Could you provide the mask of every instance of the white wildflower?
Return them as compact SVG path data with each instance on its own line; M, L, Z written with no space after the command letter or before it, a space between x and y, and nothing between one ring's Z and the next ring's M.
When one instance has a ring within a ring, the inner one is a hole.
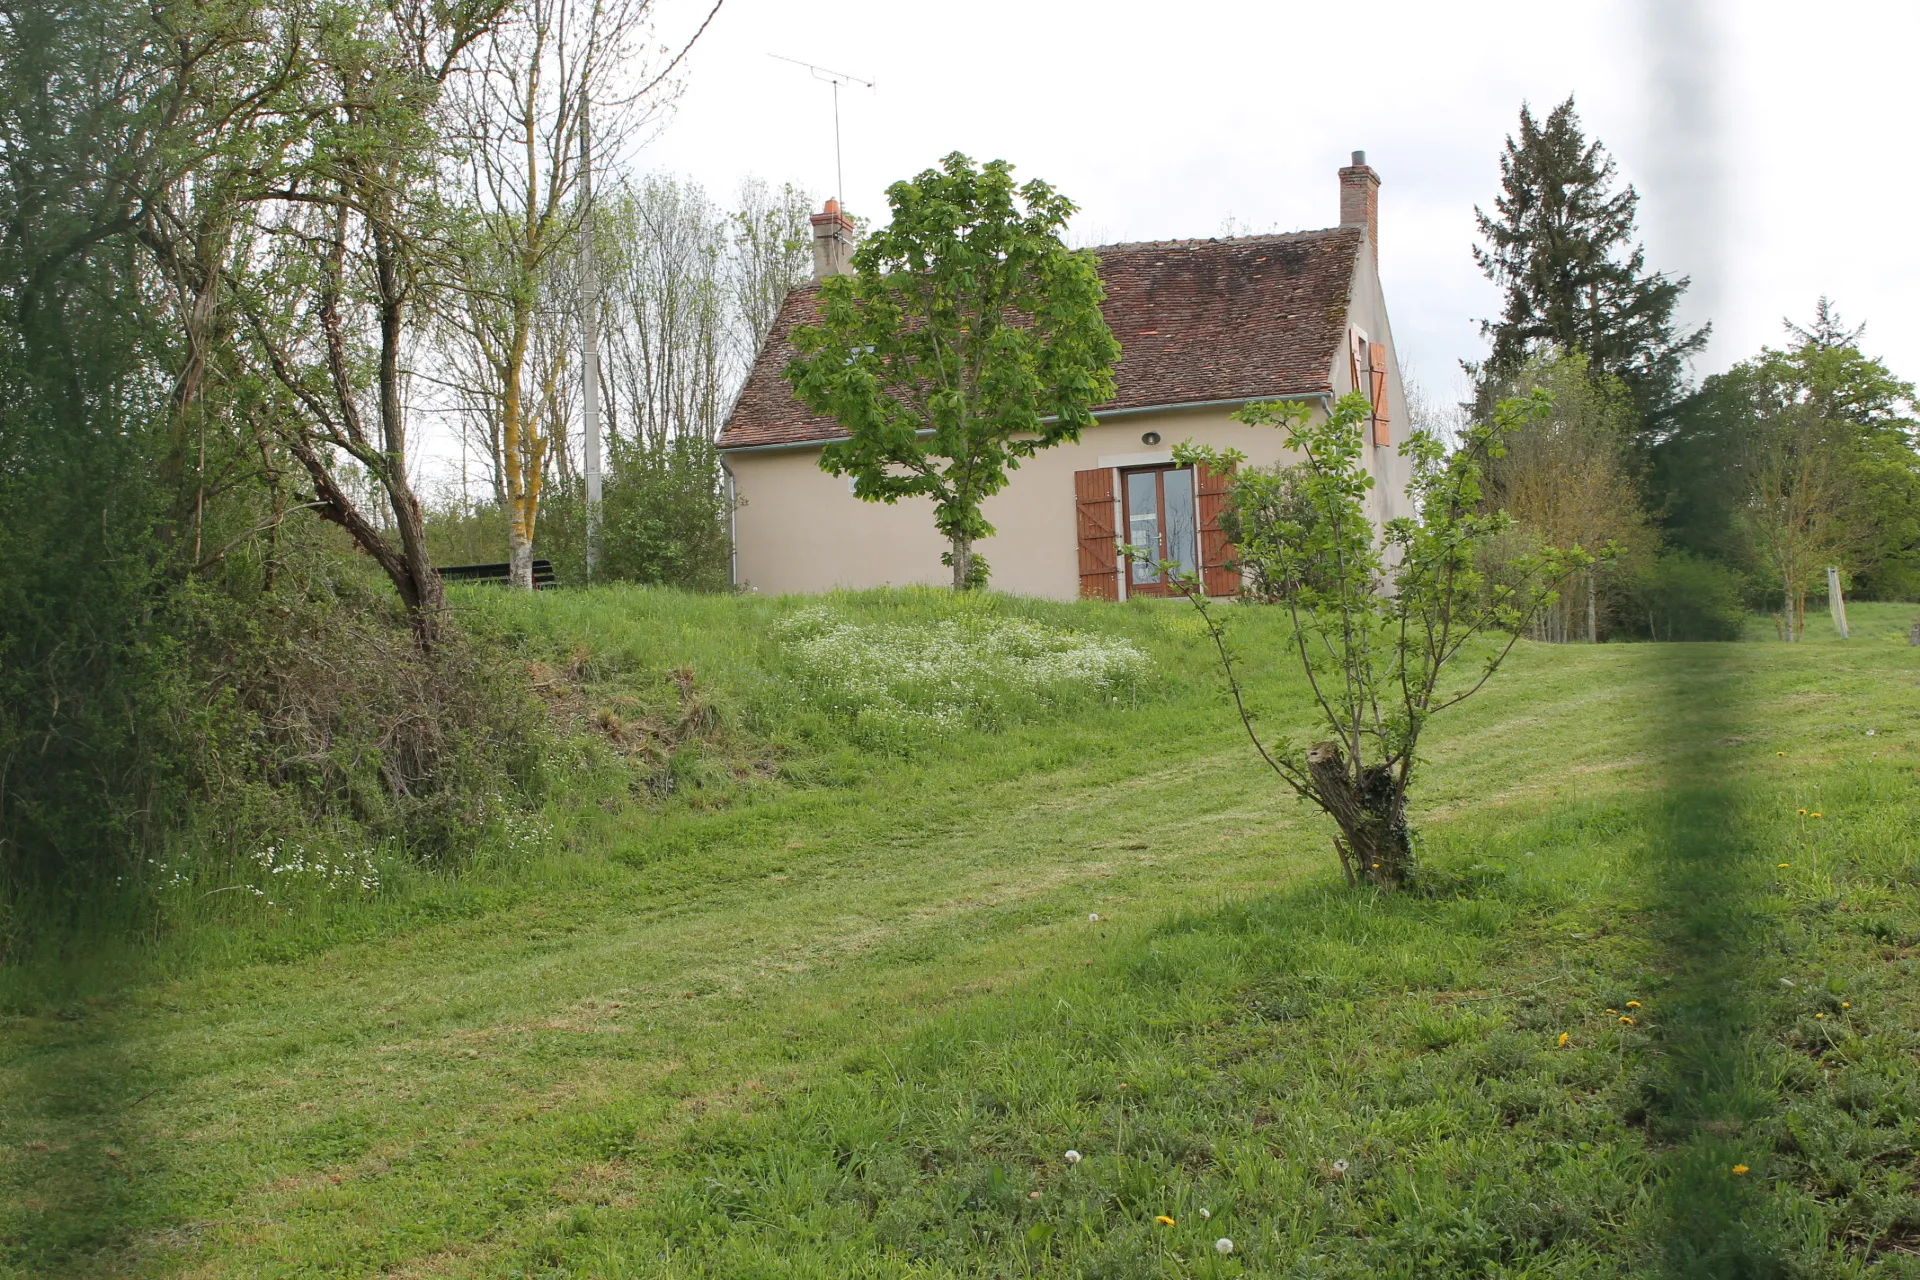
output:
M1233 1253L1235 1246L1231 1239L1223 1237L1217 1240L1214 1246L1215 1252L1223 1256Z
M884 736L943 734L996 714L1025 699L1054 704L1087 690L1099 695L1143 676L1149 663L1144 654L1126 641L1053 627L1025 619L983 614L911 624L854 624L823 605L797 613L775 629L813 686L801 692L801 700L852 714L861 730Z
M1065 1161L1070 1165L1077 1165L1083 1158L1081 1154L1076 1150L1069 1149L1065 1152L1064 1157Z

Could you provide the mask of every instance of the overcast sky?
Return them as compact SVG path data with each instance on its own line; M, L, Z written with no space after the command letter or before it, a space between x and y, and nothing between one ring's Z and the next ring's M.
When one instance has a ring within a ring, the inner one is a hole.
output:
M665 129L634 158L637 166L690 175L723 200L748 173L830 195L835 182L830 88L774 53L857 74L878 87L841 90L846 205L854 212L884 221L884 187L958 148L977 159L1004 158L1061 188L1081 206L1076 242L1215 236L1232 220L1250 230L1322 228L1337 221L1336 169L1360 148L1383 177L1381 245L1387 297L1403 361L1433 394L1455 391L1458 361L1481 351L1476 320L1497 310L1497 297L1471 262L1474 204L1489 206L1498 186L1498 153L1524 99L1543 112L1572 92L1591 136L1602 138L1642 196L1641 225L1652 267L1695 277L1685 318L1714 321L1715 339L1698 372L1713 372L1779 338L1782 315L1805 318L1824 291L1903 376L1920 377L1920 87L1920 5L1912 1L1626 0L1590 4L1383 0L1356 3L1082 0L727 0L688 62L686 89ZM709 0L660 0L659 40L681 38L705 15Z

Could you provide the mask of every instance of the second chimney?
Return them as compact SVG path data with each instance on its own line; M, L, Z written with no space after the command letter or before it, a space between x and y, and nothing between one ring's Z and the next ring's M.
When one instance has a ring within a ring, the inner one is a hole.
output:
M1340 191L1340 222L1342 226L1358 226L1364 228L1367 242L1378 258L1378 190L1382 179L1367 163L1364 151L1353 151L1351 165L1339 169Z
M822 212L811 216L813 231L813 278L817 280L851 272L850 258L853 248L854 224L841 210L837 200L829 197Z

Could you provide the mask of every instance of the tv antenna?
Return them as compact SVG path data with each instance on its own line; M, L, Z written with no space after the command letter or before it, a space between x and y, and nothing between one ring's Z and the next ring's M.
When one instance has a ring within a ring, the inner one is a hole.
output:
M874 83L846 73L835 71L796 59L769 53L769 57L803 67L811 72L814 78L832 84L836 163L836 187L834 195L836 202L843 203L843 180L838 102L838 90L843 83L855 85L871 89L875 87Z

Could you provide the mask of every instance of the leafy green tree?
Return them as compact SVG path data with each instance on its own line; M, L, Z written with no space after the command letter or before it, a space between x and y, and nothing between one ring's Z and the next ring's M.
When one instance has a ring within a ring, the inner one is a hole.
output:
M145 8L59 2L19 7L0 21L0 364L0 963L14 959L48 917L70 924L120 874L135 868L142 830L175 808L173 715L186 702L159 617L183 546L168 525L178 503L168 470L171 367L163 304L142 274L139 236L157 192L176 179L195 142L178 77L181 49ZM203 39L191 52L211 58L217 41Z
M1581 547L1595 554L1607 549L1606 564L1615 569L1623 559L1636 562L1652 552L1654 539L1629 468L1634 411L1622 384L1610 375L1594 375L1584 354L1554 349L1538 353L1524 366L1512 384L1516 395L1544 389L1552 398L1552 413L1515 431L1506 439L1504 454L1489 465L1486 485L1489 503L1512 514L1521 530L1553 546ZM1562 599L1541 618L1541 638L1564 641L1582 633L1590 643L1599 640L1601 594L1597 563L1588 569L1576 593L1585 599Z
M1672 313L1689 280L1646 271L1644 250L1634 241L1638 195L1631 186L1614 189L1615 163L1598 140L1586 140L1571 96L1540 121L1523 105L1518 137L1508 136L1501 162L1502 188L1492 215L1475 208L1484 247L1474 248L1475 261L1506 296L1500 319L1481 323L1492 349L1485 362L1468 368L1490 386L1517 374L1529 358L1548 345L1586 355L1594 374L1615 377L1627 386L1643 418L1665 410L1682 388L1686 360L1705 345L1710 328L1677 333ZM1489 404L1497 391L1485 388L1482 396Z
M1555 600L1554 585L1592 562L1586 552L1546 549L1489 562L1514 519L1485 503L1484 478L1514 432L1551 414L1551 396L1540 392L1499 405L1491 421L1471 425L1451 454L1433 436L1416 431L1400 449L1413 465L1407 493L1416 516L1396 518L1377 530L1366 514L1373 479L1363 460L1362 429L1372 410L1363 394L1349 394L1318 421L1304 405L1287 401L1252 404L1235 415L1248 425L1278 427L1302 461L1290 468L1243 468L1240 453L1184 444L1175 450L1176 461L1232 473L1229 500L1241 572L1264 586L1293 619L1293 658L1308 680L1324 739L1307 746L1286 738L1264 743L1243 694L1223 615L1208 601L1201 580L1171 561L1159 565L1202 615L1217 648L1241 721L1262 759L1290 789L1328 814L1340 828L1335 847L1348 881L1397 890L1415 876L1415 849L1406 814L1420 736L1431 718L1477 692L1495 674L1530 621Z
M726 591L731 585L730 505L715 445L702 435L687 434L660 439L611 437L601 513L599 556L593 581L624 581L702 591ZM543 519L545 551L562 583L586 582L584 488L576 478L556 488Z
M822 469L852 478L859 498L886 503L921 497L931 498L956 591L983 585L988 572L973 543L994 533L981 508L1026 457L1078 436L1094 420L1090 409L1115 393L1111 369L1120 352L1099 308L1104 293L1092 252L1068 250L1059 235L1076 206L1043 181L1014 185L1011 164L998 160L980 166L956 151L935 168L888 188L891 224L868 237L853 256L854 273L825 279L819 291L820 323L795 330L798 355L786 372L797 393L814 412L834 416L848 436L823 450Z
M1650 480L1672 542L1688 551L1760 567L1794 601L1790 611L1798 618L1804 592L1830 563L1840 563L1872 594L1895 598L1920 593L1920 452L1917 448L1913 387L1859 349L1862 329L1846 330L1828 300L1822 298L1811 326L1786 325L1792 346L1767 350L1706 382L1671 414L1669 429L1653 450ZM1795 539L1779 543L1793 527L1819 542L1790 555Z

